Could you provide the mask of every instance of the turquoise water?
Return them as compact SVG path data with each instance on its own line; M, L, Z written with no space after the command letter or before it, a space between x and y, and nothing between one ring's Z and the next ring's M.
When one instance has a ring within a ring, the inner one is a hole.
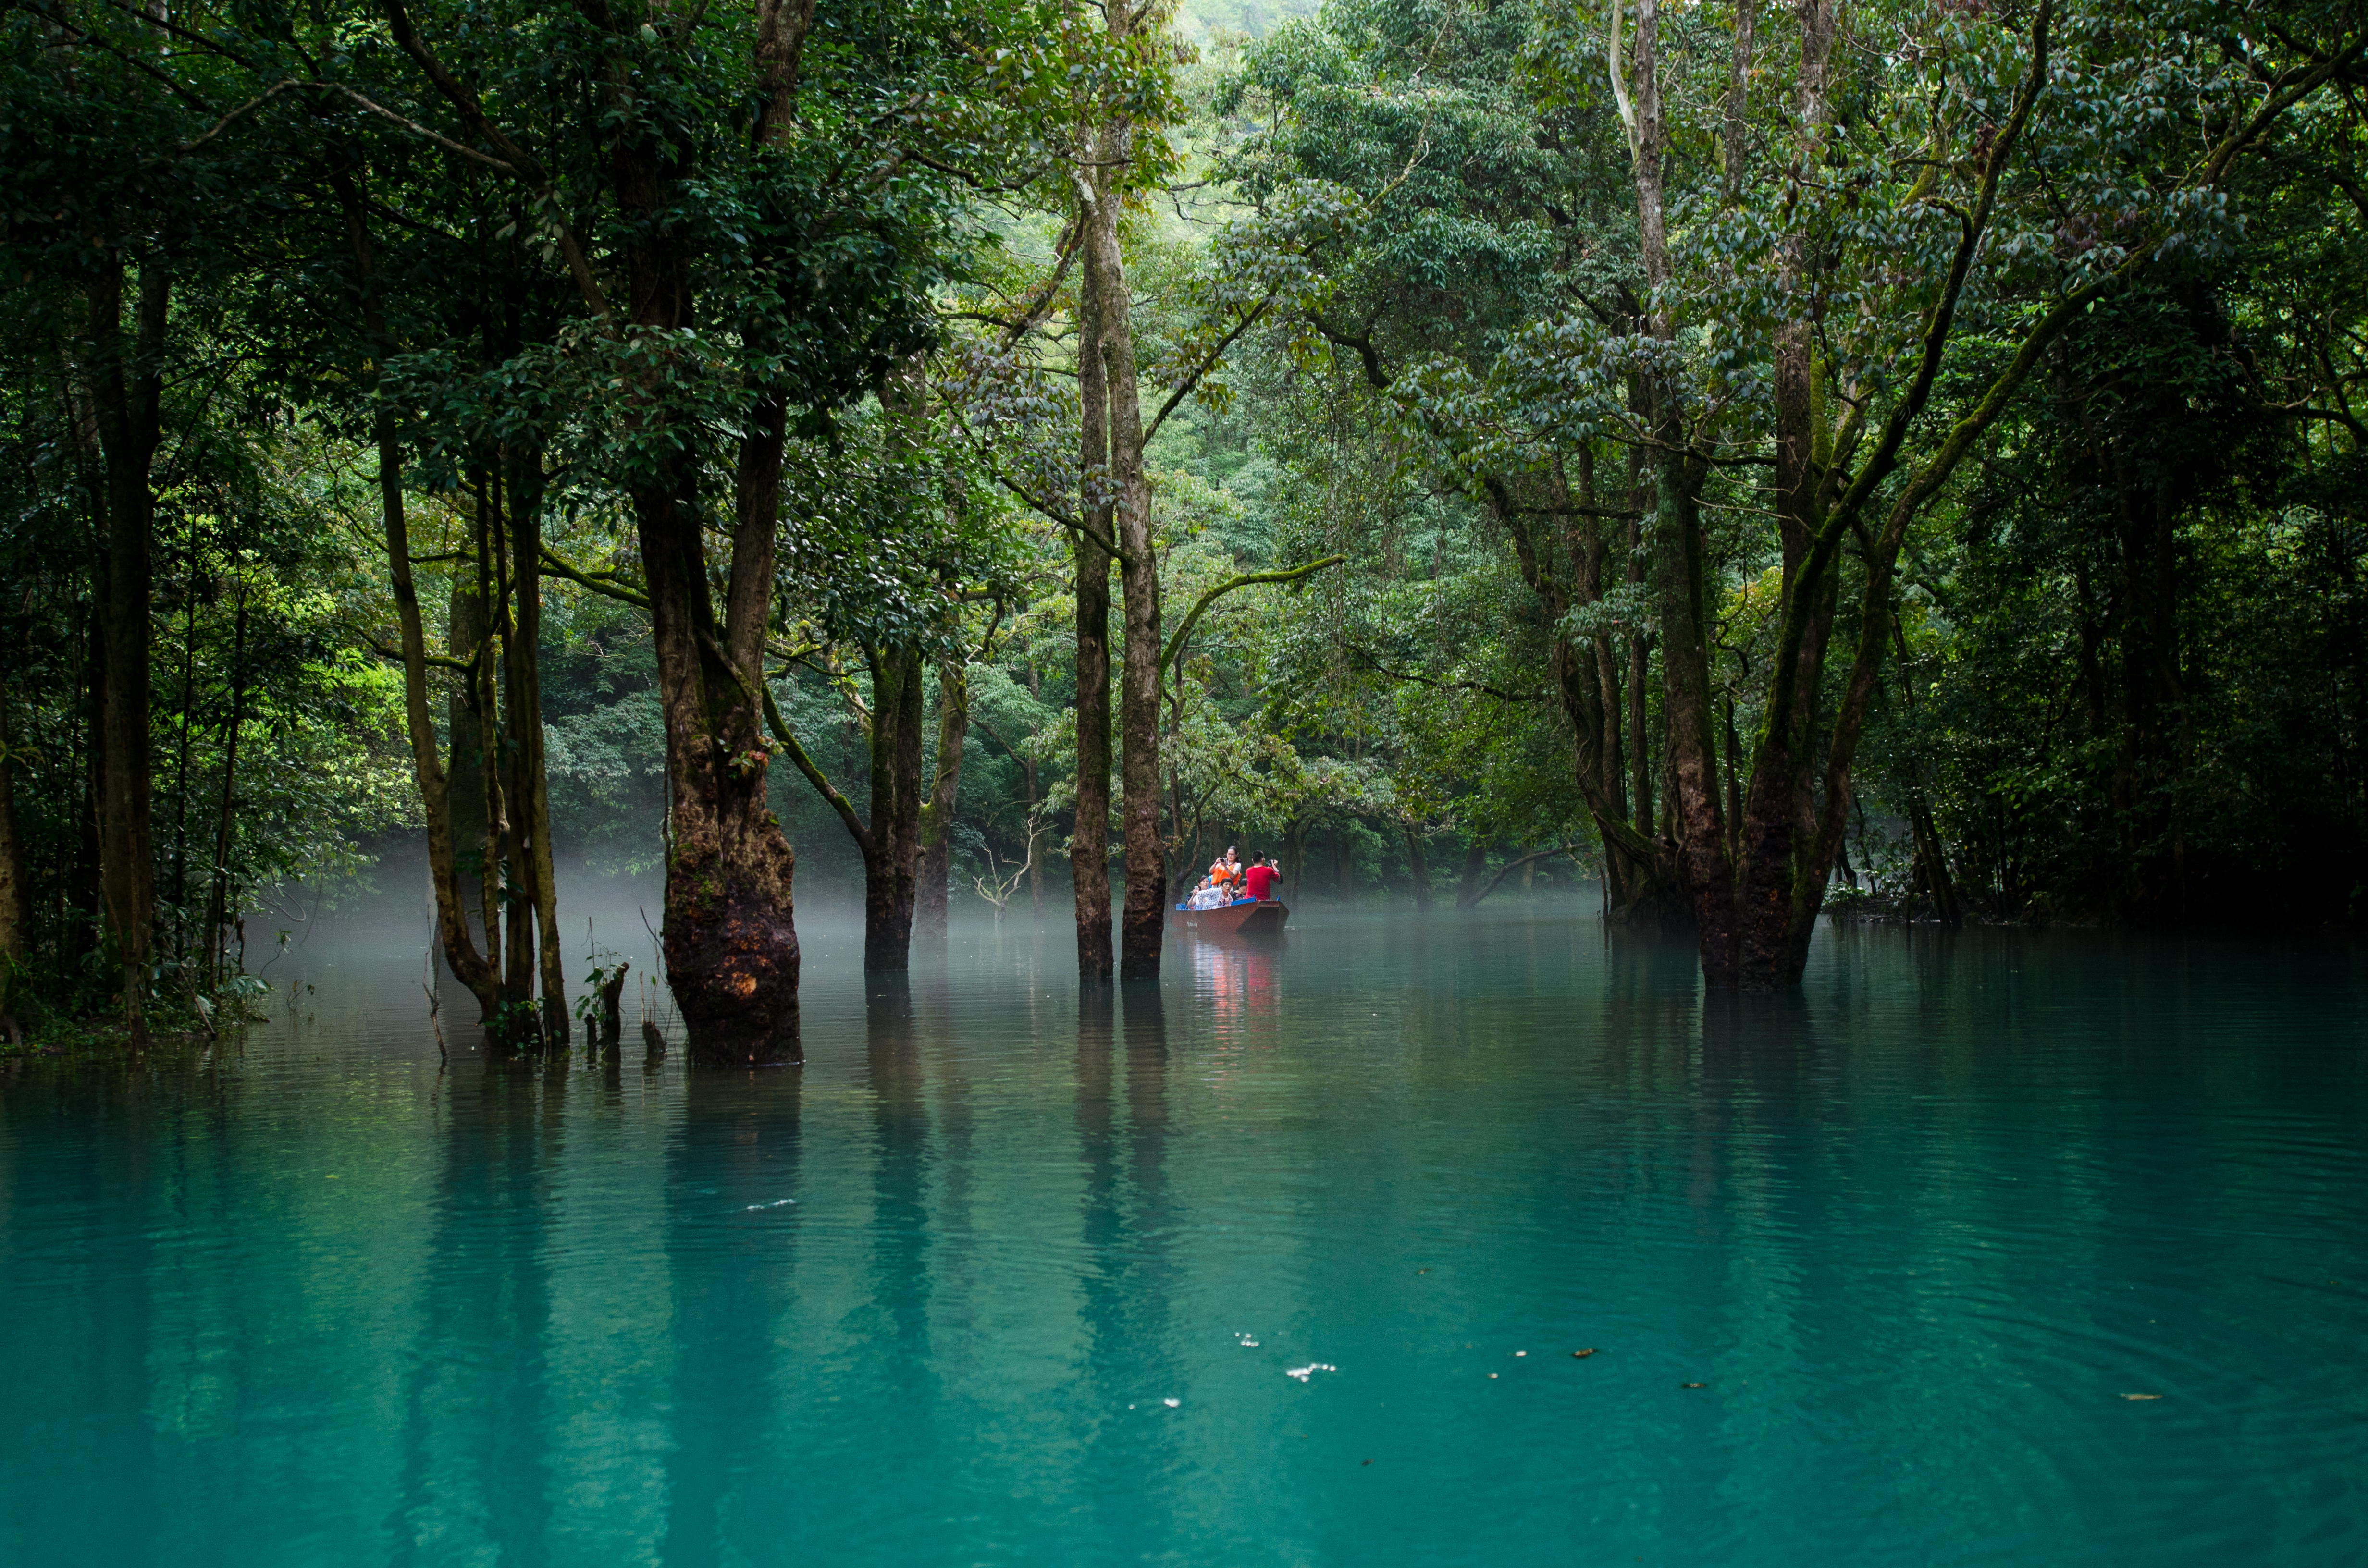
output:
M1704 1004L1687 952L1608 937L1588 913L1510 909L1458 919L1304 912L1281 951L1171 948L1164 985L1081 1011L1064 929L980 926L867 997L851 931L808 930L807 1067L750 1076L645 1062L630 1004L622 1060L438 1063L409 935L325 933L273 969L282 994L243 1049L131 1070L36 1062L0 1076L0 1561L6 1563L2359 1564L2368 1553L2368 968L2351 950L1828 929L1799 998Z

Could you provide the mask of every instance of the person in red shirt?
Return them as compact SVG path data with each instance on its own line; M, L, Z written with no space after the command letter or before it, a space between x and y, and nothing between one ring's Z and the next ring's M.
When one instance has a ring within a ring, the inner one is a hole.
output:
M1253 863L1244 874L1247 892L1251 898L1263 902L1270 900L1280 874L1270 857L1264 861Z

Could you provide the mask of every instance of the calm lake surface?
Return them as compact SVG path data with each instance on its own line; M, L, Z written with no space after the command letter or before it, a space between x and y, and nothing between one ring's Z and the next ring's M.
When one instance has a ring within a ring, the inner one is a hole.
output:
M524 1063L437 1054L414 923L320 934L274 964L275 1014L239 1048L131 1069L34 1062L0 1077L0 1563L1315 1564L2358 1563L2368 1558L2368 963L2349 949L1827 927L1798 998L1705 1003L1689 952L1607 936L1589 910L1513 906L1458 918L1304 910L1281 949L1171 946L1162 985L1081 1009L1066 928L979 925L868 996L852 930L807 925L807 1067L750 1075L645 1062L630 991L623 1055Z

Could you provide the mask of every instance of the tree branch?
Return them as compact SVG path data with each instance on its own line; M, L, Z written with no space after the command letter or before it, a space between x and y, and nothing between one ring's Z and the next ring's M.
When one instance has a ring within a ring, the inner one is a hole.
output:
M577 566L546 544L541 548L540 558L543 565L560 576L591 592L648 610L651 607L648 597L613 580L605 580Z
M760 684L763 710L768 724L789 754L795 766L837 813L860 848L868 857L873 850L871 835L848 801L813 761L783 721L768 684Z
M1162 654L1157 670L1162 676L1172 665L1197 619L1218 599L1239 588L1258 584L1294 583L1322 569L1346 562L1346 555L1335 554L1287 570L1237 575L1208 590L1198 600L1173 634Z
M1540 859L1566 856L1578 864L1578 858L1574 847L1566 844L1535 851L1507 862L1486 886L1472 898L1470 903L1459 905L1463 908L1474 908L1494 892L1516 869Z
M1146 445L1155 437L1165 420L1222 359L1224 353L1239 336L1264 317L1273 301L1274 295L1269 293L1212 347L1207 356L1178 384L1146 427L1142 439Z
M401 0L382 0L395 40L459 112L470 131L493 146L512 172L535 186L580 293L592 312L604 321L613 321L614 312L591 269L590 264L556 201L554 182L535 158L491 122L474 94L452 75L418 36Z

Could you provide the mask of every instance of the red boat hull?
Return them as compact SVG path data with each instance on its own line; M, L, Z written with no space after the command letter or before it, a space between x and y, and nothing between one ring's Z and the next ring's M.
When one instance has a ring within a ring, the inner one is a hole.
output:
M1241 902L1212 910L1178 909L1171 913L1178 927L1187 934L1206 937L1250 937L1278 935L1282 931L1289 911L1278 899L1254 902Z

